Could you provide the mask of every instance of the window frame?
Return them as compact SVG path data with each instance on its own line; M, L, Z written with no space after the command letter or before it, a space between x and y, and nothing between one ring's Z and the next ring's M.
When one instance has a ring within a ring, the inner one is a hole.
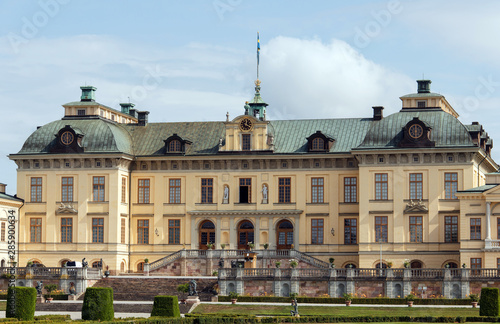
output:
M324 203L324 177L312 177L311 180L311 203Z
M320 137L316 137L312 139L311 144L311 151L324 151L325 149L325 140L322 138Z
M241 145L242 151L250 151L251 149L251 134L241 134Z
M448 215L450 216L445 216L444 223L445 221L445 243L458 243L458 224L459 226L458 219L460 217L453 215Z
M388 177L388 173L375 173L375 200L388 200L388 183L389 179Z
M137 222L137 244L148 245L149 243L149 219L138 219Z
M324 244L324 219L320 218L312 218L311 221L311 244L316 245L320 245Z
M122 177L121 192L121 203L127 203L127 177Z
M42 190L43 182L42 177L31 177L30 184L30 202L35 203L41 203L42 201Z
M419 200L423 199L423 174L421 173L410 173L409 176L409 199L414 200Z
M168 240L168 244L180 244L180 240L181 220L179 219L169 219L168 224L168 231L169 235Z
M239 178L239 193L240 191L239 199L240 199L239 203L248 203L248 204L252 203L252 192L251 194L252 188L252 178ZM243 187L247 187L247 202L242 202L241 199L241 188Z
M455 200L458 199L455 194L458 190L458 172L445 172L444 175L445 199L451 199ZM453 179L453 176L457 177L455 178L457 179ZM450 176L449 180L447 177Z
M344 245L353 245L358 244L357 241L357 229L358 219L356 218L344 218ZM353 234L354 236L354 241L353 238ZM354 225L352 224L354 221Z
M375 230L375 243L387 243L388 241L388 216L375 216L374 220Z
M73 231L73 218L69 217L70 218L64 217L62 218L61 219L61 243L72 243Z
M181 187L182 183L180 178L173 178L169 179L169 204L180 204L181 202Z
M409 225L410 239L410 243L422 243L423 241L423 217L421 216L409 216Z
M168 144L168 152L173 153L182 153L182 144L180 140L178 139L172 139Z
M95 217L97 218L91 218L92 224L92 243L104 243L104 218Z
M32 218L30 218L30 243L41 243L42 241L42 218L36 217Z
M93 202L104 202L105 200L105 176L93 176L93 182L92 180L93 188Z
M471 218L470 221L470 240L481 240L481 218Z
M281 177L279 178L278 179L278 203L291 203L291 177Z
M120 240L121 244L126 244L126 218L123 218L122 216L120 224L121 226Z
M204 204L212 204L213 202L213 182L214 184L213 178L202 178L201 181L201 203Z
M61 202L68 203L73 202L74 186L74 178L72 177L62 177L61 180Z
M357 177L344 177L344 203L357 203Z
M151 180L148 178L141 178L143 179L138 179L138 201L137 199L138 204L148 204L150 203L151 193Z

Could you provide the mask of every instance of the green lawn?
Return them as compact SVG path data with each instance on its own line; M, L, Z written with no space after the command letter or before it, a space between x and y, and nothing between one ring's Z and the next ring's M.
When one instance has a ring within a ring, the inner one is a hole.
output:
M330 307L326 306L299 306L299 313L302 315L328 315L352 317L357 316L411 316L415 317L422 316L450 316L454 317L461 316L479 316L479 308L475 309L471 307L463 308L456 308L404 307L358 307L334 306ZM264 315L288 315L293 308L289 306L247 305L236 304L231 305L205 304L201 304L192 312L197 314L210 313L233 314Z

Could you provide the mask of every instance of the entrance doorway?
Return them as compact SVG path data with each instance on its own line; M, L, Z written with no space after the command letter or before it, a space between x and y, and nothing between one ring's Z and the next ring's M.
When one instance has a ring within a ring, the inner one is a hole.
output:
M199 231L199 249L204 250L208 249L207 244L210 243L215 244L215 226L212 221L206 220L200 224Z
M286 220L281 220L277 225L277 249L290 249L292 248L293 240L293 225L290 221Z
M248 243L250 242L255 243L254 236L254 228L253 224L249 221L247 220L243 220L245 221L241 221L238 227L238 249L247 249L248 247Z

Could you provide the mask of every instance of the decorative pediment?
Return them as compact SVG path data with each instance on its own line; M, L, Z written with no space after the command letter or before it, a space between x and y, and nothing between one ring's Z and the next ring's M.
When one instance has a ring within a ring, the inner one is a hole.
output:
M416 201L410 200L410 201L406 206L404 212L405 213L426 213L428 212L428 208L425 206L421 200Z
M431 128L428 124L422 121L418 117L414 117L412 120L405 125L402 130L403 134L403 139L399 142L398 147L435 147L435 142L430 140Z
M82 145L82 141L84 134L79 130L70 126L71 125L67 125L60 130L55 136L56 138L55 143L50 150L50 153L83 153L84 151Z
M307 147L308 145L308 151L311 152L329 152L335 141L332 137L322 133L319 129L317 132L306 138L308 142Z
M192 144L192 141L182 138L175 133L169 137L165 140L164 139L165 145L165 154L185 154L186 150L187 150L187 146Z

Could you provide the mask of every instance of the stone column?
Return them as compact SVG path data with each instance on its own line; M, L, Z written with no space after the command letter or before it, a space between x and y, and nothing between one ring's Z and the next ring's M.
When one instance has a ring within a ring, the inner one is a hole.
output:
M275 268L274 271L273 292L274 291L274 296L281 296L281 271L279 268Z
M195 217L193 216L191 216L191 248L189 249L197 249L198 247L198 239L196 234L198 233L198 229L196 227Z
M234 228L234 220L232 216L230 219L229 226L230 236L229 249L236 249L237 247L237 237L236 232ZM235 245L236 242L236 247Z
M221 234L220 236L221 230L221 217L217 217L216 220L216 228L215 245L215 249L219 249L220 248L221 238Z
M276 229L274 226L273 219L274 218L270 217L268 219L269 236L268 234L269 240L269 249L276 249Z
M243 295L244 293L243 275L244 268L239 268L236 268L236 291L239 295Z
M259 250L261 249L260 244L260 217L258 216L256 216L255 222L254 235L254 239L255 249Z
M407 268L404 268L403 273L403 295L406 296L410 294L411 292L411 279L412 281L411 274L411 269Z
M144 276L149 276L149 274L150 264L148 263L144 263Z
M451 271L449 268L445 268L444 271L444 279L442 283L443 285L443 296L445 296L445 298L451 298L451 285L452 287L451 280Z
M486 202L486 240L491 240L491 202Z
M470 275L470 269L462 268L461 271L461 297L464 298L468 295L470 294L470 278L469 273Z

